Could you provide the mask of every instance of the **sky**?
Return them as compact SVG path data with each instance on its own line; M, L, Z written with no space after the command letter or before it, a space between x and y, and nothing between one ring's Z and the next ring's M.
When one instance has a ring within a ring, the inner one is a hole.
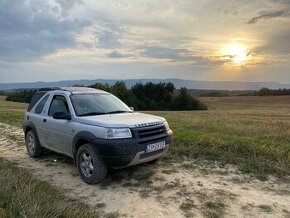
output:
M290 83L290 0L147 0L112 0L108 1L88 0L0 0L0 83L15 82L50 81L81 79L96 79L177 78L195 80L222 81L273 81L285 83Z

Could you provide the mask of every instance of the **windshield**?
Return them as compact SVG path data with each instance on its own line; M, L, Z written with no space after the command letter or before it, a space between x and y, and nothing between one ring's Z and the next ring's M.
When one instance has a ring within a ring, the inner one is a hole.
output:
M105 114L122 113L131 113L132 111L128 106L116 97L114 95L105 93L88 93L84 94L74 94L70 96L71 100L77 116L88 116Z

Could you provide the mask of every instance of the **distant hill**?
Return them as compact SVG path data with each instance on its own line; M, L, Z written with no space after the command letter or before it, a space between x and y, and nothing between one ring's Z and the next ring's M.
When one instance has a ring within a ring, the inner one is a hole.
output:
M150 81L154 83L165 82L172 82L176 88L185 87L189 89L218 90L257 90L266 87L272 89L286 88L290 89L290 84L286 84L274 82L251 82L229 81L206 81L188 80L176 79L128 79L124 80L128 88L138 83L145 83ZM71 86L77 84L90 85L96 83L107 83L110 85L114 84L117 80L113 80L98 79L94 80L70 80L51 82L41 82L43 81L38 82L18 83L0 83L0 90L15 89L35 88L52 87L60 87Z
M236 96L245 96L254 95L256 91L257 90L213 90L207 89L209 90L201 89L188 89L188 92L193 96L210 97L219 97ZM178 90L175 90L176 94L178 93Z

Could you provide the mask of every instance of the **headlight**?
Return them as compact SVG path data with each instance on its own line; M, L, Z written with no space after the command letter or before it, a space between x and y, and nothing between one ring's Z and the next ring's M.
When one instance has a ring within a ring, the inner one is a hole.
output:
M132 136L131 132L129 128L107 128L105 131L105 138L110 139L115 139L128 138L132 138Z
M164 123L166 130L166 131L170 130L170 129L169 125L167 121L164 122Z

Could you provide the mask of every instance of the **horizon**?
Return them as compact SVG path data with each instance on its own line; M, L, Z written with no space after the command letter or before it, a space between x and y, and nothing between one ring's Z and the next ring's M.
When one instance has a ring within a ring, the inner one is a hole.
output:
M85 86L89 86L97 83L106 84L112 85L119 81L123 81L126 85L129 88L139 83L145 84L151 82L154 84L162 83L166 83L170 82L174 85L176 89L181 89L179 88L185 87L190 90L230 90L234 91L259 90L263 88L266 88L274 90L283 89L290 89L290 84L285 83L275 82L239 81L212 81L186 80L174 78L162 79L157 79L144 78L140 79L123 79L119 80L115 79L95 79L87 80L89 79L70 80L48 81L23 82L19 83L0 83L0 90L27 89L41 88L50 87L69 87L73 86L77 84Z
M153 79L166 78L177 78L183 80L233 82L270 82L286 84L290 84L290 45L287 41L290 37L290 0L262 0L254 1L222 0L218 1L206 0L201 2L195 1L154 1L150 0L140 1L120 1L114 0L107 2L88 0L32 0L28 1L2 0L0 10L0 83L17 83L41 81L46 82L73 80L100 78L107 80L112 79L116 80L149 78Z
M202 82L206 82L221 83L219 82L234 83L275 83L283 85L290 85L290 81L289 83L285 82L273 81L251 81L231 80L196 80L192 79L172 78L134 78L116 79L112 79L100 78L88 79L83 78L79 79L72 79L52 80L46 81L42 80L17 82L0 82L0 84L7 84L30 83L52 83L70 81L85 81L104 80L110 80L114 81L114 80L118 81L137 80L152 80L150 81L157 80L174 80L189 81Z

